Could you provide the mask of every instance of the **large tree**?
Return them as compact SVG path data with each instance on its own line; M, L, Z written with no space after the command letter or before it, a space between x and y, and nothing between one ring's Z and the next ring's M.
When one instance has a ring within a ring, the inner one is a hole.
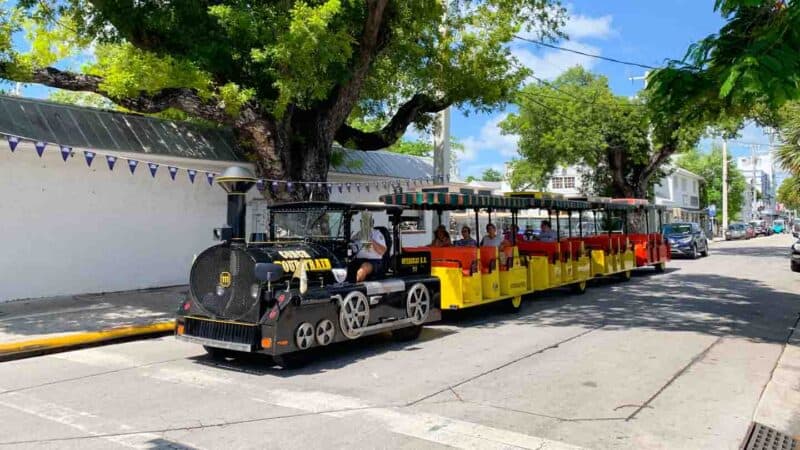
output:
M325 181L333 142L364 151L384 148L394 144L411 124L429 125L432 114L450 105L484 111L503 105L529 72L516 62L506 45L516 33L529 30L544 40L557 36L565 13L556 0L463 0L443 2L435 0L353 0L168 2L153 0L21 0L0 15L0 78L62 89L96 93L129 110L150 114L175 109L186 115L233 128L239 148L253 160L262 176L288 180ZM95 59L77 71L64 70L57 62L88 48L94 49ZM366 116L383 120L382 128L364 131L348 122ZM24 37L30 42L30 52L14 47L14 36Z
M677 166L690 171L702 177L704 181L700 186L700 207L705 208L712 203L721 209L722 199L722 150L720 146L713 145L710 152L702 152L695 148L683 153L676 161ZM728 212L731 217L738 217L743 205L744 194L748 187L745 177L740 171L735 169L735 164L733 156L728 154L728 195L729 199L728 206Z
M800 177L796 176L792 176L784 180L777 190L777 201L783 204L785 208L792 210L800 210Z
M519 134L519 148L520 158L514 161L511 182L513 189L538 188L544 187L553 171L559 166L578 165L586 168L584 180L592 193L617 197L647 198L653 183L659 179L664 164L672 154L691 147L699 136L699 128L675 120L671 129L650 128L651 114L644 100L617 96L611 92L606 78L577 67L565 72L551 83L530 84L521 90L517 97L518 113L511 114L501 125L505 133Z

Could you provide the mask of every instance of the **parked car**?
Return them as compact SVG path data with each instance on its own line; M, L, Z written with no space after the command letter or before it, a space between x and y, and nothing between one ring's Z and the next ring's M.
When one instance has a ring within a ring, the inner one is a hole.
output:
M754 226L750 224L743 224L745 225L746 239L750 239L756 237L755 230Z
M766 224L764 220L756 220L749 223L754 227L755 235L758 236L769 236L773 233L771 227Z
M796 272L800 272L800 239L791 246L790 267L792 271ZM796 233L794 237L799 237Z
M695 260L699 255L708 256L708 241L705 234L697 223L687 222L671 223L663 226L663 235L668 239L672 256L687 256Z
M773 221L773 229L774 233L784 233L785 231L785 221L782 219L777 219Z
M746 229L744 223L731 223L725 233L725 239L727 240L746 239Z

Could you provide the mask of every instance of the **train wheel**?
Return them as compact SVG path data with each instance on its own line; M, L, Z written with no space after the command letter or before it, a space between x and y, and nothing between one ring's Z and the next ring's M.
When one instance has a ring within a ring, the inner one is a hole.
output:
M279 366L285 369L296 369L307 365L310 360L308 352L298 351L300 352L295 352L278 355L273 356L273 361Z
M522 296L516 296L511 298L506 301L506 308L508 312L515 313L519 312L521 308L522 302Z
M407 311L407 316L414 325L420 325L426 321L431 305L430 294L426 286L420 282L411 287L408 292L406 305Z
M585 280L580 282L572 284L571 287L572 292L576 294L581 295L585 293L586 292L587 284L587 280L586 282Z
M420 336L422 329L422 325L415 326L407 327L399 329L392 330L392 337L395 341L402 342L411 341L415 340Z
M366 296L362 293L357 291L353 291L346 296L341 305L339 316L340 327L344 335L351 339L355 339L361 336L364 327L368 326L369 316L369 305Z
M659 263L654 266L657 273L663 273L665 270L665 264L666 263L663 262Z

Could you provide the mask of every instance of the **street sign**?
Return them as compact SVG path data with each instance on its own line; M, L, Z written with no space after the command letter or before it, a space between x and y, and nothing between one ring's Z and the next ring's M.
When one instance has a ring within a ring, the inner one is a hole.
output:
M709 217L715 217L716 215L716 205L712 204L710 204L707 209L708 209L708 213Z

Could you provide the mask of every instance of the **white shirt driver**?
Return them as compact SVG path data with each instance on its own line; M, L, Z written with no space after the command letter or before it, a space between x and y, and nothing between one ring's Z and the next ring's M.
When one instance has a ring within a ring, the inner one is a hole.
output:
M382 255L376 252L372 245L366 245L362 244L360 249L356 256L357 258L362 259L382 259ZM375 242L380 245L384 247L386 246L385 240L383 234L379 231L375 229L371 230L370 238L371 242Z

